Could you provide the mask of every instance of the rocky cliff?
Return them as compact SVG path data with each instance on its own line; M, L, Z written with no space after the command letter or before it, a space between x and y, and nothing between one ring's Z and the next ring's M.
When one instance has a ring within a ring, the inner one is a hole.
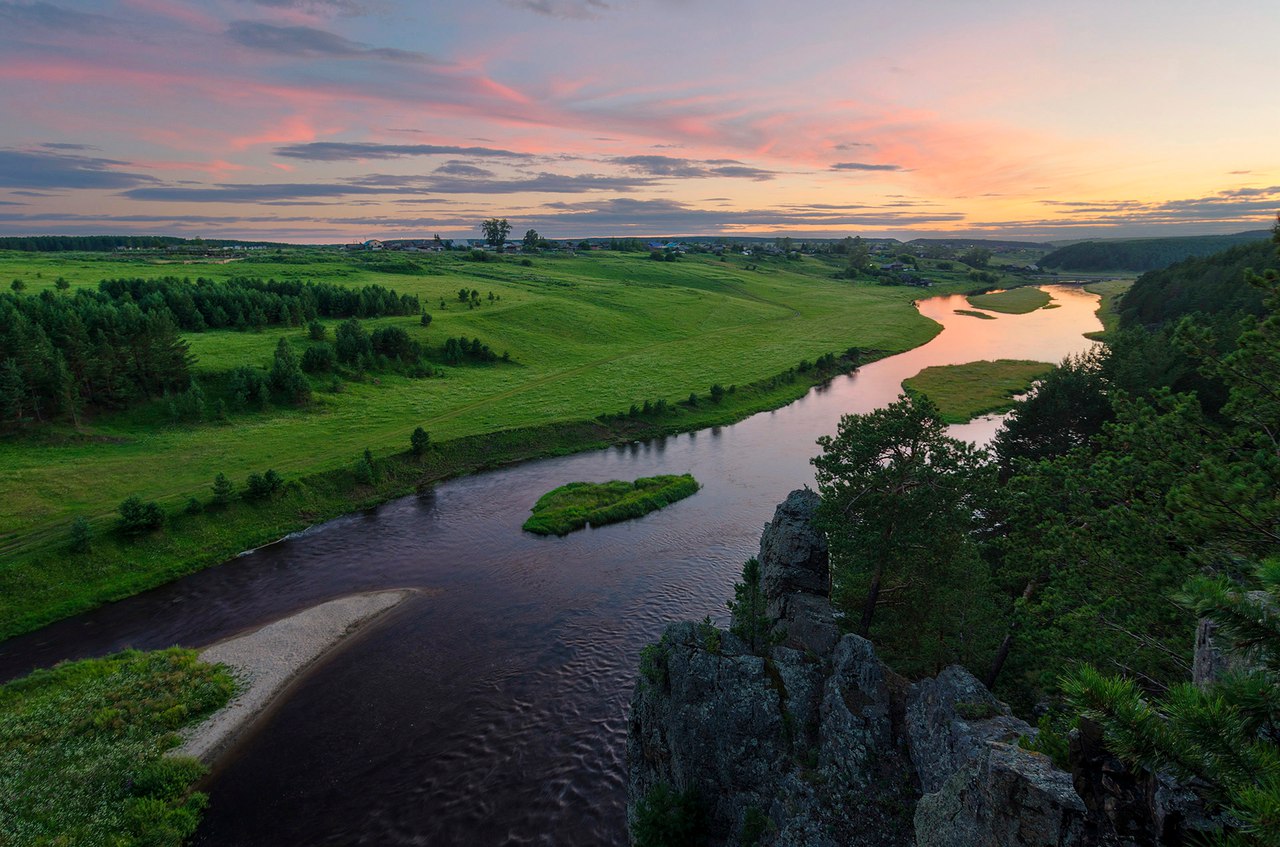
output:
M868 640L840 632L829 601L830 575L826 541L811 525L818 495L805 489L788 495L763 533L758 559L775 645L757 656L736 636L707 624L683 623L669 626L659 643L646 650L633 699L628 741L630 822L664 820L683 833L698 832L694 843L869 847L1040 847L1160 843L1159 828L1169 822L1168 810L1157 823L1135 790L1135 807L1118 828L1114 786L1125 770L1116 761L1099 759L1073 775L1055 767L1048 758L1017 746L1018 739L1035 733L965 669L953 665L934 678L910 683L881 663ZM1075 790L1078 783L1090 797L1090 804Z

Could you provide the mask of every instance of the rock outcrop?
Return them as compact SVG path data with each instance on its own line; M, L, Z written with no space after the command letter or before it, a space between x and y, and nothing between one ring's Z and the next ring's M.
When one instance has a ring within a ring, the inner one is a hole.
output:
M754 654L742 640L707 623L670 625L659 643L646 649L633 699L628 738L629 821L662 819L699 831L709 845L757 844L784 847L1082 847L1155 843L1117 832L1112 821L1078 794L1092 772L1068 774L1042 755L1020 748L1018 741L1035 733L965 669L954 665L933 678L910 684L879 661L869 640L841 633L829 600L830 576L826 539L812 525L819 497L806 489L787 496L764 531L758 555L766 607L776 643L761 655Z

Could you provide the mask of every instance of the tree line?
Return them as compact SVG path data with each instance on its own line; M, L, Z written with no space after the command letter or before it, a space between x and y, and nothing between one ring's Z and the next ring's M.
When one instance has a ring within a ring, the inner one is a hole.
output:
M1059 756L1067 749L1066 732L1084 718L1099 722L1110 749L1136 769L1190 776L1210 807L1231 812L1232 844L1264 844L1280 800L1280 738L1274 730L1280 698L1280 473L1280 274L1273 270L1236 279L1262 297L1261 314L1227 320L1169 313L1163 328L1129 325L1106 351L1066 361L1014 410L988 452L948 436L937 410L927 399L904 396L885 409L845 417L814 460L822 502L819 515L832 549L833 597L852 629L871 637L888 660L908 675L932 674L954 661L966 665L1023 713L1042 712L1039 749ZM1189 684L1193 635L1200 614L1223 621L1227 644L1247 648L1243 670L1201 687ZM1250 592L1260 585L1271 593L1271 604ZM1226 296L1218 305L1230 310L1238 299Z
M191 240L178 237L118 235L98 235L94 236L32 236L0 237L0 250L10 250L22 252L104 252L119 249L162 249L169 246L184 245L216 247L231 246L285 246L271 242L252 242L228 240Z
M119 408L139 399L148 399L188 388L192 358L171 312L164 308L148 312L131 302L118 303L94 296L66 298L47 290L36 297L0 294L0 425L16 425L30 420L45 422L62 415L78 416L83 407Z
M100 281L97 292L80 290L75 297L94 297L116 303L134 302L146 313L163 308L170 311L181 329L198 332L208 329L234 328L244 330L276 325L299 326L318 317L374 317L418 314L421 310L420 298L377 285L352 288L326 283L235 277L224 281L198 278L193 283L186 279L169 276L151 279L112 279Z

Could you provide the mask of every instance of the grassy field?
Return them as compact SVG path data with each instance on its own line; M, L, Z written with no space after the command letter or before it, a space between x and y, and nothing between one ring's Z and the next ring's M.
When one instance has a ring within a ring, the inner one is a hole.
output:
M502 462L722 423L791 401L818 378L805 373L769 383L804 360L854 347L884 355L908 349L931 339L939 328L910 307L918 289L834 280L824 261L687 257L676 263L652 262L643 254L594 253L582 256L474 262L457 255L405 257L299 250L263 254L235 262L174 263L109 254L0 254L0 278L23 278L32 297L64 277L74 289L109 277L254 276L359 285L375 283L420 296L434 318L429 329L410 316L365 321L369 328L397 324L428 347L454 336L478 337L496 351L509 351L512 363L445 367L443 378L415 379L386 373L343 382L341 393L328 393L329 379L318 380L311 406L234 414L226 422L171 423L162 401L92 420L0 440L0 494L6 503L0 521L0 637L158 583L314 522L496 461L465 446L507 432ZM227 331L188 334L198 374L211 375L248 362L266 365L280 336L302 351L309 343L302 328L272 328L260 333ZM190 497L207 501L213 477L223 472L240 486L248 473L271 469L303 485L278 502L232 518L180 514ZM381 458L404 451L415 426L429 430L439 460L431 473L412 472L364 491L310 481L317 475L347 472L366 447ZM131 495L159 502L172 517L165 530L139 542L123 542L110 533L117 505ZM696 408L675 407L664 420L601 424L594 419L652 399L675 403L695 392L705 398L711 384L754 388ZM85 517L98 540L89 554L71 554L65 546L70 523ZM471 310L456 298L460 287L480 291L482 305ZM936 293L953 293L969 283L958 273L953 284L935 286Z
M0 686L0 843L17 847L24 845L145 845L177 847L195 830L206 797L191 792L191 786L206 770L195 760L161 757L177 740L175 730L201 719L226 703L235 686L226 669L199 663L193 651L174 649L149 653L128 652L102 658L67 663Z
M523 525L524 530L538 534L562 536L588 525L599 526L639 517L697 493L699 485L690 474L640 478L632 482L617 480L604 483L576 482L561 486L542 496L533 507L531 516Z
M964 423L980 415L1006 411L1014 406L1013 396L1023 393L1029 388L1032 382L1048 373L1054 366L1046 363L1022 360L973 361L967 364L928 367L902 383L907 391L926 396L938 406L945 421L953 424Z
M1086 284L1085 290L1101 296L1097 313L1103 325L1103 330L1085 335L1090 338L1097 340L1104 340L1107 334L1119 328L1119 319L1118 308L1120 299L1127 290L1132 286L1134 279L1113 279Z
M967 297L968 302L977 308L1003 313L1018 314L1028 313L1047 306L1051 300L1050 295L1036 287L1026 286L987 294L975 295Z

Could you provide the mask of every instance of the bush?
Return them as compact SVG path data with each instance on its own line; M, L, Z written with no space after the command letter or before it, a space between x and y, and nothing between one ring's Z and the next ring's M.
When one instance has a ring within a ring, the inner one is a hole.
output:
M191 515L199 514L203 511L203 507L199 500L194 497L190 497L186 505L185 510L186 514Z
M89 549L92 538L92 531L86 518L80 516L73 520L69 534L69 549L74 552L79 553L85 552Z
M157 529L164 524L164 514L159 505L153 501L143 502L136 494L122 502L119 507L119 516L118 526L121 531L127 534L139 534Z
M308 327L309 338L314 341L324 341L327 334L326 326L318 320L312 320Z
M412 453L416 456L422 455L430 446L430 437L429 433L419 426L412 433L410 439Z
M215 478L212 488L213 490L213 504L220 506L225 506L230 502L234 495L234 485L223 473L219 473Z
M637 803L635 818L632 828L632 844L636 847L691 847L704 843L706 836L706 811L694 788L676 794L666 783L658 783Z
M333 347L327 343L320 343L310 347L305 351L301 361L301 370L311 373L330 372L337 366L337 358Z
M268 499L275 495L283 486L283 479L273 470L268 470L265 474L251 473L247 479L245 497L251 500L259 500Z

